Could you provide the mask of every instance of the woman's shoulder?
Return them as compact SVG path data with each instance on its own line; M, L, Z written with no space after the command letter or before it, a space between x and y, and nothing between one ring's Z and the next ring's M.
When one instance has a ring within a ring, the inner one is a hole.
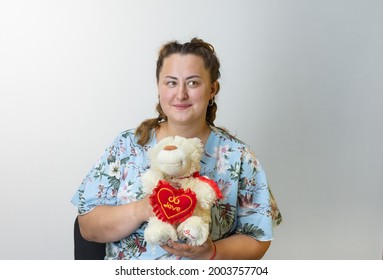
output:
M119 133L118 136L118 137L127 139L127 138L131 139L135 139L135 134L136 128L130 128L125 130L124 130Z
M151 134L151 138L147 144L143 146L141 146L138 142L139 138L136 133L136 128L130 128L120 132L115 138L114 142L119 142L119 143L146 150L152 145L153 145L154 134L154 130L152 130Z
M135 134L135 130L134 128L130 128L121 131L117 133L113 139L113 144L124 142L130 142L134 143L138 141L137 140Z
M215 140L220 142L222 144L226 144L232 146L244 147L248 147L248 144L243 141L233 134L228 130L224 128L220 127L211 127Z

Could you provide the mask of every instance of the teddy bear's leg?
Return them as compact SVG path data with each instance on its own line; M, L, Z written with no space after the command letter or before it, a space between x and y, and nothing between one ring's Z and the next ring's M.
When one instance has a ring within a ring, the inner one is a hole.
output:
M209 232L209 225L205 222L203 221L201 217L196 216L192 216L180 224L177 229L177 233L180 240L186 240L186 243L194 246L198 246L203 244L206 240L208 238Z
M176 241L177 240L177 236L176 231L171 224L163 222L157 218L153 217L149 219L147 227L145 228L144 235L144 239L151 245L161 245L165 244L170 240Z

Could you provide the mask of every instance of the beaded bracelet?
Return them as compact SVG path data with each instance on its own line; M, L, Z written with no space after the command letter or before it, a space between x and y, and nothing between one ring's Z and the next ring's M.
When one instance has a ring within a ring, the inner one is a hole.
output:
M214 245L213 250L213 254L212 255L209 259L209 260L213 260L215 258L216 254L216 246L214 242L213 243L213 247Z

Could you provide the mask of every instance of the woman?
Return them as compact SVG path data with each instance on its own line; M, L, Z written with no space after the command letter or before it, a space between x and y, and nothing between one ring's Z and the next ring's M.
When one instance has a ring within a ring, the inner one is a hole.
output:
M81 184L72 201L78 207L80 230L84 238L90 241L107 243L105 259L159 259L174 258L197 259L261 259L268 249L273 238L272 228L282 220L268 186L264 171L249 146L232 136L224 130L214 126L217 107L214 97L219 93L220 64L212 45L198 38L194 39L182 45L176 41L167 43L160 49L156 72L159 100L157 105L158 117L144 121L138 128L125 131L119 134L100 159L93 167ZM147 155L148 149L165 137L177 135L189 138L198 136L204 144L205 154L201 161L201 174L216 180L225 198L213 206L211 231L208 239L202 246L192 246L179 242L171 242L153 250L148 247L143 237L146 221L154 214L146 196L142 192L140 177L150 166Z

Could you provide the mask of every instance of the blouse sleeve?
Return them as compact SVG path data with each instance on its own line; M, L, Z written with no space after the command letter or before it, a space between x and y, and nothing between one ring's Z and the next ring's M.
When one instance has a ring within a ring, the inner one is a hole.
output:
M120 137L117 137L105 150L103 154L97 162L96 162L83 180L72 199L72 203L78 207L78 212L80 215L85 214L92 210L95 207L99 205L116 205L117 201L117 193L120 186L121 167L120 160L120 155L121 144Z
M252 151L249 147L245 147L242 156L242 162L238 193L238 218L236 232L249 235L260 241L268 241L273 239L273 220L272 197L264 170Z

